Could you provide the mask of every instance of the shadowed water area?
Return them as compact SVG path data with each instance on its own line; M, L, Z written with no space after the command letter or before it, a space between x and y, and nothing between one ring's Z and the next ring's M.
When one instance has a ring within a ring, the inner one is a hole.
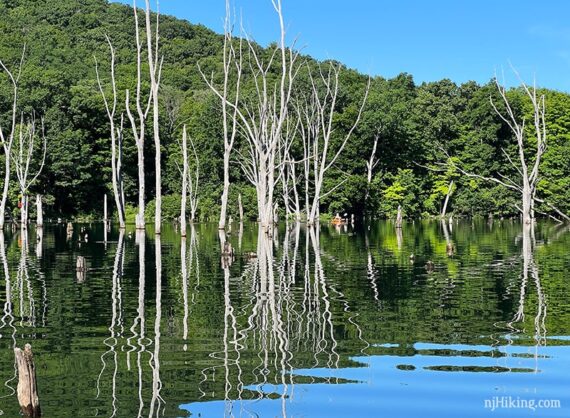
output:
M33 227L26 233L7 230L0 237L0 416L17 417L20 411L15 393L17 382L13 348L31 342L34 352L43 417L188 417L391 417L570 416L570 234L566 226L541 221L533 231L513 221L462 221L450 225L437 222L405 223L400 231L389 222L335 228L324 224L317 232L294 224L281 226L269 237L254 224L234 225L230 235L220 237L215 225L191 225L184 240L173 226L165 226L162 235L104 228L102 224L74 225L73 234L67 234L65 225L50 225L39 235ZM485 401L504 397L525 400L558 400L560 407L546 409L498 408L492 412ZM229 240L235 251L234 257L221 255L220 240ZM86 257L88 271L76 273L77 256Z

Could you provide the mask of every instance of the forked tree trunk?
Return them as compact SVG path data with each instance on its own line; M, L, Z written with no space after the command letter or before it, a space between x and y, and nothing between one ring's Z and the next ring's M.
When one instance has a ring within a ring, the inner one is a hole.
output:
M23 112L20 117L20 124L18 127L18 138L15 149L12 149L13 154L14 170L18 180L21 197L21 228L26 230L28 221L28 211L29 207L28 196L28 191L35 182L41 173L45 163L47 148L46 135L45 137L43 119L41 119L41 137L43 148L43 153L41 157L41 162L35 174L30 173L30 165L36 156L34 152L37 146L36 142L37 138L35 113L33 111L28 120L24 119Z
M119 127L115 127L115 116L117 108L118 97L115 76L115 50L110 39L107 35L106 39L110 49L111 59L111 68L110 72L111 78L111 84L113 96L112 105L110 105L99 74L98 63L95 58L95 63L96 75L100 93L103 99L107 115L110 125L111 147L111 165L112 185L115 202L117 209L120 229L124 229L126 225L125 216L125 207L122 168L122 146L124 123L124 115L121 114Z
M541 161L547 145L545 114L546 114L545 95L538 96L536 86L529 88L520 77L518 73L513 69L521 83L522 89L530 100L533 111L533 148L535 148L533 159L530 158L531 154L526 148L526 136L525 119L517 117L507 95L506 87L502 85L495 79L496 84L504 106L504 111L499 110L491 97L491 104L496 113L510 129L514 135L517 142L518 160L517 164L504 149L503 152L514 169L520 174L521 180L516 181L506 176L494 177L488 177L466 171L454 164L460 172L468 176L497 183L520 194L521 198L521 207L517 206L521 214L522 220L525 225L531 225L534 220L534 207L535 201L544 202L536 197ZM551 204L545 202L549 207L558 212Z
M312 160L314 185L307 222L310 225L315 225L318 220L321 199L338 188L346 180L342 181L330 190L323 192L325 174L335 163L347 144L360 121L368 95L370 87L370 78L367 84L363 99L353 124L344 137L340 138L339 144L334 150L331 140L334 129L333 119L336 114L336 109L339 90L339 78L341 67L335 64L329 64L329 70L324 72L320 69L318 80L315 79L309 69L309 76L311 83L311 96L297 109L299 118L302 125L301 134L307 143L304 147L305 153ZM324 92L319 88L320 83L324 86Z
M274 200L274 189L276 178L278 145L289 146L280 143L284 125L286 121L293 88L293 82L299 69L294 65L299 55L294 47L286 48L286 35L281 0L273 0L272 4L279 18L280 34L280 41L274 55L276 60L267 60L260 56L258 49L249 38L245 37L249 54L243 54L241 48L237 51L231 47L231 31L226 17L226 32L224 52L224 90L220 91L215 87L212 79L204 78L210 88L222 100L224 115L228 115L226 107L232 108L233 113L232 120L234 128L239 123L248 151L241 154L242 158L238 160L247 179L255 186L257 195L258 217L263 229L269 233L272 222L272 212ZM242 104L239 100L239 92L242 58L245 56L252 71L252 75L257 86L255 99ZM227 79L234 66L237 79L235 101L229 100L227 92ZM272 81L278 54L280 67L277 73L278 80ZM228 138L229 128L227 124L229 116L224 116L224 127L225 138ZM232 63L228 65L229 57L235 57ZM229 16L229 2L226 2L227 11ZM236 128L232 132L232 139L235 134ZM220 225L226 220L220 219ZM286 138L289 142L293 138Z
M242 43L242 37L239 41L239 56L233 46L233 29L232 14L229 0L225 1L226 12L224 23L223 66L223 83L220 89L213 82L213 73L210 79L199 69L202 76L211 90L221 99L224 146L223 161L223 187L221 199L220 214L218 225L218 229L225 229L227 217L227 208L229 195L230 181L230 159L237 131L238 117L238 106L240 95L242 68L242 55L241 51ZM234 93L235 97L230 99L230 77L235 68L235 83L233 83L235 89Z
M153 109L153 129L155 144L155 165L158 170L156 179L157 189L157 210L155 214L155 232L160 234L161 202L160 197L161 193L160 162L160 140L158 126L158 89L162 64L162 60L158 61L158 15L157 13L156 32L154 39L155 44L153 48L153 39L150 21L150 2L146 0L145 16L147 40L147 53L151 83L149 94L150 99L143 109L142 84L142 49L140 29L137 9L135 0L133 6L135 21L135 32L137 69L135 103L137 118L133 115L131 108L130 91L126 90L126 110L131 126L137 149L138 175L138 210L136 216L136 227L139 231L145 228L145 184L144 151L145 127L151 105Z

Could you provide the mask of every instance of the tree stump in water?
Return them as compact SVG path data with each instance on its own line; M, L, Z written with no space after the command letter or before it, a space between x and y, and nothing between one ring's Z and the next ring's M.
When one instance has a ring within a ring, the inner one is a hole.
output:
M398 209L396 221L396 228L402 228L402 222L403 218L402 214L402 210L401 206L398 206Z
M41 413L40 404L38 395L35 368L32 350L30 344L26 344L23 351L19 348L14 348L15 355L18 371L17 397L23 413L28 416L33 417L40 417Z
M39 228L43 227L43 215L42 200L42 196L39 194L37 194L36 199L36 206L37 218L36 216L37 222L37 227Z

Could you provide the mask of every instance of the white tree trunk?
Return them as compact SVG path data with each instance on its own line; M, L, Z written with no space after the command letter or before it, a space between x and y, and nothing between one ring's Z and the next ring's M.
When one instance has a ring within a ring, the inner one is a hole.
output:
M105 228L108 222L108 209L107 198L107 194L104 194L104 203L103 201L104 210L103 219L105 226Z
M156 23L154 37L151 25L150 16L150 5L149 0L145 0L145 20L148 62L150 79L150 85L149 98L146 106L143 110L142 99L142 46L136 0L133 0L135 23L135 33L137 60L137 70L135 103L137 114L137 120L133 115L130 104L130 91L126 90L126 109L137 147L139 192L138 199L138 212L136 216L136 228L140 230L145 228L145 188L144 151L145 124L152 105L153 115L153 130L155 150L156 192L155 233L160 235L161 225L161 176L159 118L159 109L158 96L162 65L162 59L158 60L158 31L159 27L158 12Z
M367 168L367 185L365 197L365 206L368 211L368 202L370 194L370 190L373 176L373 171L375 167L379 161L376 157L376 153L377 147L379 140L379 135L375 135L374 142L370 157L366 164Z
M28 213L29 207L28 200L28 191L42 172L45 162L47 150L47 144L44 129L43 118L41 121L41 133L43 149L43 153L41 157L41 162L35 174L30 174L30 167L34 157L34 151L36 145L37 136L35 115L32 111L29 121L24 121L24 116L22 113L20 124L18 128L18 139L16 149L13 150L14 166L20 189L21 199L21 228L26 230L28 221Z
M11 113L10 117L11 121L10 131L6 137L2 128L0 126L0 141L1 141L5 156L4 163L5 161L5 174L1 200L0 203L0 230L3 229L5 222L5 212L8 195L11 172L11 156L16 130L16 125L18 113L18 92L19 88L18 84L20 77L25 56L26 48L25 44L24 44L17 74L15 75L8 69L2 60L0 60L0 66L7 75L11 82L13 92Z
M120 229L126 228L125 210L124 189L122 171L122 147L123 125L123 115L121 115L120 129L117 130L117 139L112 141L112 177L113 191L118 214L119 225Z
M187 137L186 124L183 128L182 145L183 164L182 181L181 206L180 222L181 232L182 237L186 237L186 226L187 222L186 215L187 190L188 176L188 167L187 144Z
M522 213L523 223L530 226L533 222L533 203L531 187L527 180L523 180L522 203Z
M138 211L135 218L136 229L140 230L145 229L145 181L144 158L144 146L137 146L138 175Z
M98 85L103 99L108 119L110 124L111 146L112 187L118 214L119 225L121 229L125 229L125 207L123 187L122 168L122 144L124 120L123 114L121 113L120 124L117 129L115 125L115 117L118 99L115 75L115 50L110 39L107 35L106 39L110 49L111 59L111 83L113 95L112 106L107 99L99 73L97 60L95 60L95 66Z
M155 151L155 234L160 234L162 221L161 212L162 193L161 192L161 148L159 118L159 90L161 74L162 60L158 59L159 36L159 18L158 11L155 24L154 35L151 23L151 17L150 0L145 0L145 21L147 48L147 55L150 79L150 100L152 104L153 122L153 132Z
M227 213L227 208L229 193L230 181L229 177L230 155L231 150L227 147L225 147L223 159L223 168L224 174L223 185L223 189L221 198L221 202L220 215L218 227L220 229L225 229L226 225Z
M0 230L3 229L5 221L5 211L9 188L11 169L10 161L11 159L10 155L11 143L9 147L4 148L8 150L5 154L5 172L3 189L1 202L0 203Z
M297 186L297 180L295 167L295 163L293 161L290 165L291 169L292 189L293 189L294 201L294 207L295 221L300 223L301 219L301 209L298 189Z
M522 222L526 225L531 225L534 220L534 207L535 201L544 202L536 196L541 161L547 145L546 126L545 118L546 110L544 95L538 96L536 86L529 89L517 72L513 69L519 80L524 91L530 100L533 108L533 114L534 139L536 143L536 150L534 154L534 160L530 162L530 158L525 148L526 143L525 119L519 120L508 99L506 87L500 85L495 77L496 84L504 105L504 112L499 111L491 97L491 104L496 113L510 129L516 138L518 151L518 163L514 162L513 158L503 149L504 154L515 170L520 174L522 181L515 181L505 176L489 177L467 172L460 167L455 166L462 173L468 176L497 183L520 194L521 198L521 206L517 208L521 211ZM552 210L559 211L551 205L545 202Z
M283 128L286 122L293 88L293 82L298 70L295 64L299 54L293 47L287 48L285 44L285 26L280 0L271 1L278 16L281 36L278 48L275 52L275 58L279 53L281 67L278 73L279 81L273 81L274 60L266 60L260 56L257 48L249 38L245 37L248 48L248 54L242 53L240 40L240 49L236 51L231 46L231 30L228 30L228 18L226 18L226 32L224 52L224 88L221 93L215 86L212 79L204 78L211 89L222 101L224 116L224 131L227 144L233 145L233 140L238 122L241 131L245 133L244 138L247 145L247 151L240 155L239 163L246 177L256 187L259 223L266 232L270 231L274 196L274 185L280 179L275 177L278 167L275 156L279 153L278 145L288 147L292 138L286 138L288 144L281 144ZM255 99L242 104L239 100L239 89L243 56L247 59L257 86ZM227 79L234 66L237 79L235 101L230 101L227 92ZM231 138L228 139L228 119L226 106L233 110L232 122L234 127ZM226 6L229 15L229 1ZM220 225L226 221L221 218Z
M195 168L194 173L191 173L189 168L187 172L189 197L190 203L190 219L193 224L194 220L195 222L199 199L198 194L199 185L200 169L200 164L194 143L191 137L190 140L190 144L192 148L195 160Z
M36 206L37 218L36 216L37 221L36 224L38 228L44 227L43 226L43 214L42 199L42 195L38 194L36 196Z
M332 151L331 136L334 130L333 123L339 89L339 82L340 66L331 63L327 72L320 71L320 78L318 83L309 71L312 89L311 96L303 106L305 109L298 109L298 113L301 123L305 125L301 129L304 140L310 143L304 147L310 151L305 153L312 159L313 165L314 188L307 220L309 225L313 225L317 222L320 209L320 202L323 197L331 193L345 181L341 181L337 186L323 194L323 187L325 174L333 166L348 142L360 121L368 95L370 84L370 79L365 90L364 97L356 118L348 133L342 138L338 147ZM320 91L318 84L324 84L324 91Z
M402 213L402 209L400 205L399 204L398 208L396 220L396 228L401 228L402 226L403 218Z
M442 219L444 217L445 217L447 210L448 203L453 190L454 181L452 180L451 179L444 203L441 214Z
M135 104L137 115L137 120L131 110L130 91L126 89L126 110L128 118L130 122L137 149L138 177L138 209L135 218L136 230L143 230L145 227L145 183L144 150L145 126L150 104L144 110L142 106L142 49L138 14L135 0L133 6L135 22L135 33L137 65ZM152 90L149 95L152 97Z
M27 229L28 218L27 213L28 206L27 201L28 201L27 197L28 196L24 193L21 198L21 209L20 213L21 217L21 228L23 229Z
M238 104L240 99L240 95L242 68L242 39L239 40L239 51L235 51L233 43L233 28L232 15L230 1L226 0L225 4L226 8L226 12L224 23L223 64L223 83L221 88L216 87L213 80L213 73L209 80L200 68L199 71L211 90L221 99L224 146L223 163L223 187L221 199L220 214L218 225L218 229L225 229L227 218L227 208L229 195L230 181L230 163L231 155L237 131L238 117ZM230 77L235 68L235 97L230 102ZM229 111L231 107L231 115Z
M244 219L244 215L242 201L241 193L239 193L238 196L238 206L240 223L242 223Z

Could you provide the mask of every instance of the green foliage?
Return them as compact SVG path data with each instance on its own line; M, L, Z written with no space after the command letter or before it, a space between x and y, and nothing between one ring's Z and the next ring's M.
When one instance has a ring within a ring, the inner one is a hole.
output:
M399 169L396 175L390 174L386 176L385 182L386 185L382 193L382 200L380 204L380 211L384 216L392 218L396 216L398 208L401 204L404 215L409 217L421 215L421 209L420 201L421 188L418 179L411 169Z
M508 176L516 181L518 174L504 153L516 158L516 144L508 127L492 109L490 98L502 109L502 103L493 81L481 86L472 81L459 85L447 80L416 85L411 75L403 73L391 79L374 77L361 121L336 163L326 174L320 212L325 213L345 212L358 215L393 217L398 205L402 205L407 216L436 215L440 213L450 182L455 181L447 211L460 215L516 215L516 193L494 183L473 180L450 168L441 170L438 164L453 156L455 163L466 171L486 176ZM102 212L102 196L111 193L109 126L96 82L94 56L98 59L104 87L109 93L109 52L103 35L108 34L117 51L118 113L124 111L125 89L135 89L134 27L132 10L129 6L98 0L70 0L50 1L13 0L0 2L0 57L12 69L18 64L23 43L27 45L26 61L22 72L19 111L29 112L33 109L45 118L48 152L45 170L30 191L49 197L45 206L47 218L70 217L87 214L95 217ZM165 219L177 217L176 197L181 191L179 142L184 124L197 150L200 173L198 219L216 221L221 197L223 140L220 101L209 90L198 71L198 65L220 81L223 38L204 27L161 15L161 51L165 58L161 91L160 116L163 168L163 184ZM570 95L561 92L541 90L546 95L548 147L542 161L538 196L570 213ZM367 77L344 67L340 74L340 86L331 144L334 150L352 125L360 105ZM246 218L256 220L257 214L255 191L245 178L238 163L231 161L229 215L238 218L237 195L241 193ZM137 204L137 169L136 148L128 125L124 137L123 162L126 201L131 207ZM147 129L145 148L146 195L150 200L154 195L154 151L151 131ZM11 102L10 84L5 74L0 72L0 124L7 127ZM512 89L508 94L517 117L532 118L531 105L521 89ZM303 93L309 85L308 68L316 72L318 62L305 56L308 65L298 75L296 93ZM376 138L378 163L368 185L366 166ZM255 87L246 71L241 92L245 98L253 96ZM17 187L11 184L7 210L17 213ZM533 127L527 123L528 157L533 160ZM300 160L304 154L298 142L291 149L292 157ZM243 138L237 137L236 149L243 149ZM301 206L305 207L304 192L300 189ZM143 80L143 91L148 92L148 80ZM551 208L541 205L540 211L549 212ZM147 218L153 209L152 201L147 210ZM134 221L129 207L128 222ZM198 163L191 157L192 169ZM273 43L263 52L270 53Z
M135 224L136 216L138 212L136 206L131 205L127 204L125 208L125 222L128 224ZM115 215L114 217L118 222L118 215L115 211Z
M180 219L181 196L178 194L173 194L169 195L162 196L161 213L163 221L172 221ZM145 210L145 221L154 221L154 217L156 204L156 201L153 199L146 205Z

